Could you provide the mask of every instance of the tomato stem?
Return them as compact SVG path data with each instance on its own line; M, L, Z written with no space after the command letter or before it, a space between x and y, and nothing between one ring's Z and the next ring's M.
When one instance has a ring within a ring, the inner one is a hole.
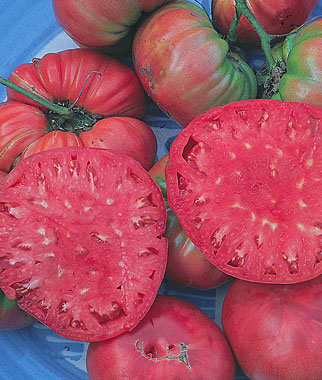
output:
M261 45L265 55L266 60L268 67L272 70L276 64L271 51L271 41L276 37L273 35L271 35L266 32L251 11L247 5L246 0L235 0L235 6L236 10L235 15L232 22L229 33L229 40L236 41L237 37L237 27L241 16L244 15L254 28L259 36L261 40Z
M44 98L43 98L36 94L10 81L0 76L0 83L26 97L55 112L60 115L64 118L66 119L71 117L73 113L71 109L57 105Z

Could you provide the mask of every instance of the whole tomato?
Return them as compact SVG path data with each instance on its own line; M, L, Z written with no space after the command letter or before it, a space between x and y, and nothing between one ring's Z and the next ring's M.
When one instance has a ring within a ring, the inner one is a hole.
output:
M0 293L0 331L8 330L17 329L23 328L32 325L37 321L33 317L19 308L16 301L9 300L1 290Z
M174 1L161 7L150 15L144 23L140 25L133 42L133 59L136 72L144 88L150 96L169 117L184 127L196 116L213 107L239 100L256 97L257 85L253 71L242 58L230 51L228 44L215 30L207 13L198 6L187 1Z
M166 277L180 284L190 287L201 289L208 289L217 287L231 280L231 277L225 274L210 263L204 256L195 246L188 237L175 214L170 208L167 201L165 174L165 168L168 161L168 153L149 170L149 172L161 188L167 208L167 228L164 235L168 240L168 257L166 271Z
M176 380L235 380L235 363L226 339L219 326L203 312L193 304L176 297L164 296L158 296L143 320L132 331L127 332L116 338L90 344L88 350L86 359L88 375L90 380Z
M77 0L53 0L53 7L56 18L59 23L68 35L79 45L94 48L102 49L117 53L130 51L131 43L136 25L143 14L150 12L170 0L116 0L110 1L88 0L86 2Z
M8 172L19 158L23 158L40 151L67 146L87 146L99 148L110 148L131 156L139 161L147 170L153 165L157 145L155 136L151 128L138 118L142 117L145 111L145 94L133 70L116 60L89 49L72 49L61 52L48 54L41 59L36 59L31 63L23 64L17 67L9 78L10 81L50 102L48 108L9 88L8 92L8 101L0 105L0 170ZM67 115L60 113L64 111Z
M296 101L311 104L322 108L322 19L318 19L310 24L303 27L295 31L288 36L283 43L276 45L273 49L273 55L278 67L280 67L281 76L275 79L275 70L266 81L264 96L285 101Z
M235 280L229 289L223 303L222 316L222 322L225 334L229 341L236 359L247 376L251 379L280 380L296 379L305 380L322 379L322 361L321 356L322 334L322 276L315 279L298 284L286 285L259 284L239 280Z
M320 0L246 0L247 6L267 33L274 35L282 35L287 33L296 27L302 25L308 18L317 5ZM235 12L235 0L212 0L212 15L217 29L222 33L227 35ZM245 16L242 16L238 24L237 32L238 42L251 46L255 46L260 44L260 39L255 30Z

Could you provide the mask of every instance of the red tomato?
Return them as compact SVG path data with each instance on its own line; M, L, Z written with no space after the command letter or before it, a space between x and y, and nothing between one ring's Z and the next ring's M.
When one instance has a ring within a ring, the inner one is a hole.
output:
M0 170L0 181L5 178L5 176L8 174L5 172Z
M136 160L111 150L79 147L71 147L50 150L32 155L21 161L0 183L0 287L10 300L17 299L20 307L65 338L82 341L98 341L116 336L135 327L148 311L154 300L165 273L167 254L167 240L162 236L166 226L166 211L161 191L147 172Z
M231 351L221 330L207 315L191 303L175 297L163 296L158 296L147 315L135 329L115 339L90 344L87 353L87 367L89 380L122 380L126 379L137 380L229 380L235 379L235 364Z
M273 35L281 35L289 32L296 27L301 26L309 17L317 5L320 0L246 0L246 4L266 32ZM235 0L212 0L212 15L217 29L222 33L227 35L235 12ZM248 20L243 15L238 25L237 34L239 43L246 44L252 46L260 44L260 38Z
M156 138L152 130L147 124L140 120L128 117L113 117L98 121L91 130L80 133L79 138L85 146L91 147L112 149L132 157L141 163L146 170L150 169L154 163L154 159L156 154L157 146Z
M166 194L165 168L168 161L168 153L149 170L149 174L151 174L161 188L167 207L167 227L165 235L168 240L168 257L166 271L166 276L170 279L180 284L191 287L202 289L210 289L221 285L229 281L231 277L225 274L210 263L204 256L195 246L188 237L178 220L174 212L168 207Z
M172 144L166 171L166 177L169 207L175 212L187 235L208 260L225 273L235 277L255 282L292 283L312 279L322 273L322 223L322 187L317 184L321 181L322 149L321 108L301 103L257 99L237 102L213 109L195 119L179 135Z
M148 170L153 164L157 146L156 139L150 127L143 122L134 118L143 116L145 109L145 97L144 92L133 70L117 61L100 53L84 49L73 49L57 53L47 54L43 58L30 63L21 65L16 68L9 79L16 84L28 89L42 97L72 110L72 115L63 121L60 115L8 88L8 102L1 105L0 110L0 170L8 172L19 156L26 157L33 153L48 149L70 146L77 146L81 145L104 148L112 148L122 153L130 155L138 160Z
M133 41L133 57L135 70L144 88L149 95L167 115L179 124L184 127L195 117L213 107L218 106L242 99L255 98L257 90L257 82L253 71L241 57L229 50L228 44L215 30L207 13L200 7L188 1L174 1L159 8L140 25Z
M171 0L124 0L110 1L88 0L86 2L77 0L53 0L53 7L56 18L59 23L68 35L77 43L81 45L93 48L101 48L113 47L116 52L120 50L121 52L130 51L131 42L136 25L144 13L151 12L158 7Z
M322 276L313 280L298 284L286 285L258 284L237 280L231 286L223 302L222 317L223 328L238 362L245 373L251 379L280 380L292 379L309 380L322 378L322 361L321 356L322 334Z
M0 331L10 330L23 328L31 325L35 323L36 321L32 316L28 314L18 307L17 302L10 300L5 296L3 292L0 291Z

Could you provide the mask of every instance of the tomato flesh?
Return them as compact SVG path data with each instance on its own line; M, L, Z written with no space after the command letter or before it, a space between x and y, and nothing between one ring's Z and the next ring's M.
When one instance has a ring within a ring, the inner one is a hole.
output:
M251 281L282 283L290 283L308 280L317 276L322 272L322 222L322 200L321 173L322 161L321 146L322 140L321 127L322 113L319 108L299 103L289 103L271 100L251 100L233 103L223 107L213 109L197 118L180 134L171 147L169 161L166 171L169 204L192 241L202 251L209 261L227 274Z
M167 249L167 240L161 236L165 230L166 212L161 192L148 173L133 159L110 150L75 147L51 150L33 155L20 162L0 184L0 234L1 238L0 259L0 286L9 299L18 299L19 306L62 336L73 340L92 341L106 339L132 329L144 316L153 302L165 272Z

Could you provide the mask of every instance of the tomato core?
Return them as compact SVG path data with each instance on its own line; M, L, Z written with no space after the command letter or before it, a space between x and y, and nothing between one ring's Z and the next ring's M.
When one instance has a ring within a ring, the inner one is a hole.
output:
M48 132L59 130L66 132L71 132L79 136L83 132L91 130L96 123L100 120L104 119L106 116L99 115L88 111L83 107L73 104L68 100L59 101L55 99L53 103L66 108L72 110L71 116L67 118L62 116L58 113L49 109L46 113L46 117L48 121L47 128Z

